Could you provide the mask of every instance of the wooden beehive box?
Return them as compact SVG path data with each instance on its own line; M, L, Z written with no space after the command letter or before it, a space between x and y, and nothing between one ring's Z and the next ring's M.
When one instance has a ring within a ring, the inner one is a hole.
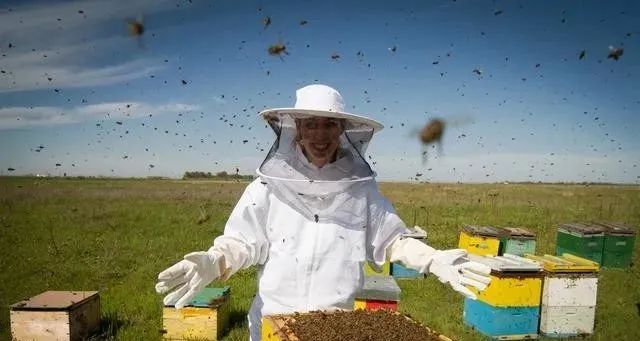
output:
M523 256L526 254L535 254L536 242L536 237L534 233L523 228L513 227L506 227L502 228L505 232L502 236L501 241L502 244L500 254L511 254L519 256Z
M380 309L397 310L400 297L401 290L392 276L366 276L363 287L356 294L354 302L354 309L358 309L373 310Z
M543 277L541 265L535 262L515 255L506 254L498 257L469 255L469 259L486 265L491 268L491 282L484 291L480 292L473 287L467 287L477 294L477 300L465 299L463 316L466 324L471 326L482 333L493 338L513 340L537 338L541 290Z
M468 253L483 256L495 256L499 255L500 245L500 239L503 233L501 230L490 226L479 226L465 225L460 233L459 242L459 247L468 251Z
M567 223L558 226L557 239L557 244L556 253L560 255L567 253L573 254L580 257L590 259L601 264L604 245L605 234L606 228L595 224L577 223Z
M297 336L294 331L287 326L288 323L293 322L298 318L308 316L311 314L322 314L329 317L333 314L347 314L350 312L340 311L333 312L314 312L302 314L297 313L285 315L276 315L264 316L262 319L262 324L261 337L262 341L305 341L324 340L329 339L324 335L320 335L314 336L313 340L303 339ZM394 311L394 314L401 316L411 322L420 325L420 329L424 330L425 340L453 341L452 339L414 321L410 318ZM390 339L380 335L376 335L371 337L358 337L359 340L378 341L389 341ZM347 339L346 337L340 339ZM398 337L396 340L400 340ZM414 337L413 339L418 339Z
M18 341L23 340L57 340L83 340L100 329L100 299L97 291L47 291L40 294L12 305L10 309L11 331L13 339Z
M609 223L601 222L597 224L606 228L605 235L602 261L601 265L605 267L625 268L631 266L636 236L636 231L631 227L618 223Z
M540 324L540 333L546 336L555 337L567 337L591 334L594 328L598 278L597 273L599 269L598 263L581 257L565 253L562 257L548 255L542 256L526 256L543 264L545 271L545 276L542 294Z
M223 288L204 288L188 305L181 309L176 309L171 305L165 305L163 309L163 329L164 339L173 340L186 340L190 339L207 340L219 340L228 327L229 321L230 288L228 286Z

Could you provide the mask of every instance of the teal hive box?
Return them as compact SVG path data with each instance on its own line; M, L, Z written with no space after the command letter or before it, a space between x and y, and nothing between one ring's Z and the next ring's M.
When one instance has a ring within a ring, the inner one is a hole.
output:
M523 228L513 227L502 228L505 232L501 238L501 242L500 255L505 254L511 254L519 256L523 256L526 254L535 254L536 244L536 238L535 234Z

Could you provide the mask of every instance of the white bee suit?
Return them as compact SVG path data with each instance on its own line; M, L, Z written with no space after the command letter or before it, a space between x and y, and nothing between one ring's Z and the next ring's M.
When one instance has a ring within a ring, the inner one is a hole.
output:
M260 340L261 316L314 310L353 309L356 291L364 284L363 264L366 260L375 268L381 267L385 261L397 261L422 272L433 272L440 280L469 297L474 295L462 285L469 284L482 289L488 282L487 278L470 272L488 273L488 270L461 259L466 254L461 250L438 251L420 242L399 237L408 230L388 201L379 193L374 173L362 156L372 136L381 126L377 122L360 116L343 113L343 102L337 91L325 86L313 85L298 90L295 109L272 109L262 113L278 137L265 160L257 171L259 177L248 185L227 221L223 234L214 240L214 245L206 252L190 253L185 259L160 274L156 290L160 292L185 284L165 298L165 304L174 304L179 308L214 278L226 279L239 270L253 266L258 266L258 290L248 314L251 340ZM336 159L320 168L309 162L297 142L296 119L304 115L338 117L344 124Z

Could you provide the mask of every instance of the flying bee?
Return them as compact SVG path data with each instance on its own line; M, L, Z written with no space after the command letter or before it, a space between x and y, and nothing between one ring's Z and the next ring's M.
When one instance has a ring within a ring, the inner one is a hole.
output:
M579 60L585 59L584 58L586 55L586 50L582 50L579 55Z
M286 50L286 46L282 43L280 42L270 46L268 49L268 53L273 56L277 56L282 60L283 60L282 55L284 54L288 55L289 54Z
M420 131L420 139L423 144L428 144L436 142L439 143L441 140L445 127L445 123L440 119L435 118L429 121Z
M135 19L127 20L127 26L129 35L136 38L139 46L143 48L142 40L141 38L145 31L145 28L142 16L138 16L137 19Z
M413 139L417 136L420 142L422 151L422 159L423 163L426 163L428 156L427 154L428 148L435 144L439 155L443 155L442 140L446 129L452 127L456 127L468 124L473 122L472 118L468 116L459 116L455 118L446 120L439 118L434 118L428 121L422 128L413 130L410 135Z
M268 16L266 16L263 20L264 29L266 29L271 23L271 18Z
M616 48L612 46L608 46L610 51L607 58L609 59L613 59L617 61L623 54L624 50L623 48Z

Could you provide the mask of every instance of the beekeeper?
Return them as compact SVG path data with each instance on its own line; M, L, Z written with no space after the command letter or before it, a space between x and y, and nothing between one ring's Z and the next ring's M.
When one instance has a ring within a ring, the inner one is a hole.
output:
M297 90L295 107L266 110L260 113L277 135L276 141L257 171L259 177L248 185L228 219L223 234L215 239L210 250L189 253L182 260L159 274L156 289L159 294L175 289L164 298L164 303L181 309L200 291L215 279L225 280L241 269L258 265L258 290L248 316L251 340L260 340L261 319L263 315L334 309L353 309L355 292L364 284L363 266L366 261L378 270L386 261L397 262L423 273L430 273L465 296L476 298L466 285L483 290L489 282L489 267L467 260L465 250L437 250L413 238L401 238L407 229L388 200L378 190L374 173L364 157L367 146L374 134L383 128L380 123L367 117L346 113L343 99L337 91L325 85L310 85Z

